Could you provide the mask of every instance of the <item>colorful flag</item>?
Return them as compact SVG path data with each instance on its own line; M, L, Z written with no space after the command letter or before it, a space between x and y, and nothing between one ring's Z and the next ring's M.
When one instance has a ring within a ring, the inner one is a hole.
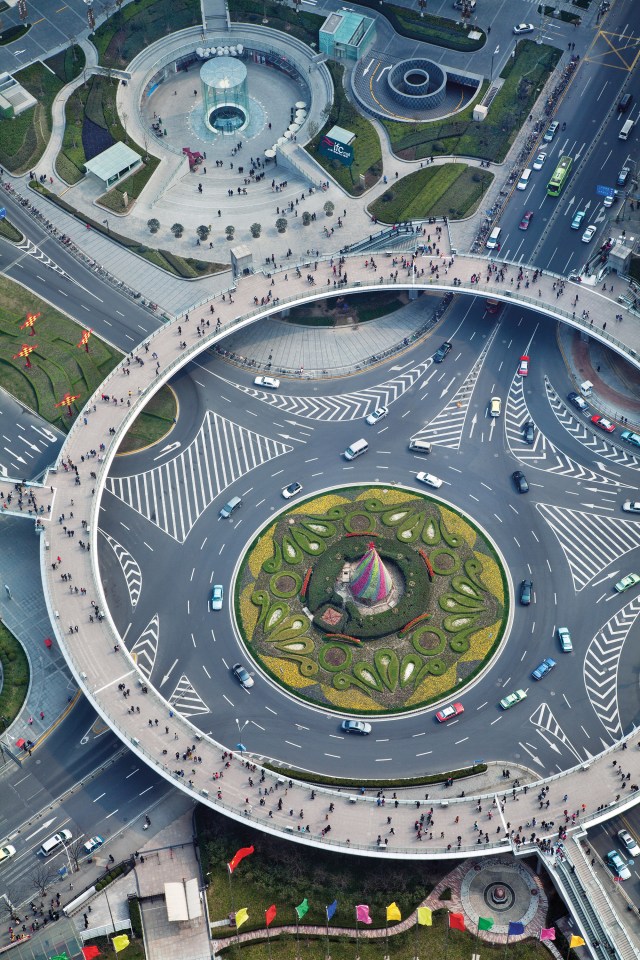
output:
M573 934L570 939L569 948L570 949L585 945L585 940L579 936Z
M424 907L418 907L417 914L418 924L428 926L432 926L432 909Z
M268 928L275 918L277 913L275 904L269 907L265 912L266 925Z
M465 930L464 919L464 915L460 913L449 913L449 929L457 929L463 931Z
M227 864L229 872L231 874L234 870L244 858L254 853L254 846L249 846L251 847L242 848L235 854L231 861Z
M400 910L395 902L394 902L386 908L386 921L399 921L402 919Z
M94 945L90 945L81 948L81 951L85 960L92 960L101 954L98 947Z
M116 953L121 951L125 949L130 943L129 937L125 934L121 934L113 937L113 945Z
M296 912L298 921L305 916L309 909L308 899L306 897L299 905L295 907Z
M330 921L333 917L337 909L338 905L337 899L331 904L326 907L326 912L327 920Z
M519 922L509 922L508 931L508 936L521 935L524 933L525 928L523 923Z
M549 940L555 940L556 933L554 927L549 928L542 928L540 932L540 941Z
M479 917L478 922L478 930L490 931L494 924L494 920L490 918Z
M235 914L235 925L237 929L248 920L249 916L247 908L240 908Z
M356 906L356 920L363 923L368 925L372 923L372 919L369 914L369 906L361 904Z

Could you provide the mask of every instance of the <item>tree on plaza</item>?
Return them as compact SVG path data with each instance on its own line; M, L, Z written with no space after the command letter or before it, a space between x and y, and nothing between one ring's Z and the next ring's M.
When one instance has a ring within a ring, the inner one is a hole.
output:
M206 225L199 225L196 231L198 238L202 241L207 241L209 234L209 227Z
M156 218L152 218L147 221L147 225L151 233L154 234L157 232L160 227L160 222Z
M281 217L276 220L276 225L277 232L282 233L286 232L288 222L286 218Z
M302 214L302 222L303 226L307 226L310 225L311 221L311 215L308 211L304 211Z
M177 239L181 238L184 232L184 228L182 224L178 223L174 223L171 228L171 230L175 237Z
M232 224L225 227L226 239L232 241L234 237L235 232L235 228Z
M323 209L327 217L332 216L335 208L334 203L330 201L326 201L323 206Z
M262 230L261 224L257 223L253 223L250 228L251 234L253 238L259 238Z

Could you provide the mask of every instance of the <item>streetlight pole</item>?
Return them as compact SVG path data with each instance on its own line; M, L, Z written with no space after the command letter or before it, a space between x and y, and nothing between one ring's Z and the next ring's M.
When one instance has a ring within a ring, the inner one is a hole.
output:
M103 222L104 225L106 225L108 235L110 235L110 230L109 223L107 219L104 219Z
M500 49L499 45L497 45L493 54L492 53L491 65L490 82L494 81L493 80L494 64L494 59L497 55L498 54Z

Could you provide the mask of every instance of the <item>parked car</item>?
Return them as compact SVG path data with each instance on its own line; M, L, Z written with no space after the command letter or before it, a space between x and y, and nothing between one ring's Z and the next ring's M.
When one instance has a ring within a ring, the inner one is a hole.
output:
M216 611L221 610L223 605L224 593L223 585L217 584L212 587L211 602L211 610Z
M370 425L374 425L387 416L389 411L387 406L384 406L377 408L366 416L366 423Z
M618 831L618 836L619 840L629 854L633 857L640 856L640 847L637 842L627 830L622 829Z
M343 720L341 724L341 729L345 734L367 735L371 733L371 724L358 720Z
M567 627L559 627L557 630L557 634L561 650L564 652L572 652L573 648L571 636Z
M436 489L441 487L443 482L440 478L425 472L418 472L416 475L416 480L423 483Z
M286 486L282 490L282 495L285 499L289 499L297 494L302 491L303 487L301 483L297 481L295 481Z
M615 584L615 590L619 593L625 592L635 585L640 583L640 574L632 573L623 578Z
M630 172L630 168L625 166L620 170L616 182L618 186L624 186L629 178Z
M536 158L532 165L533 170L538 171L542 168L547 158L547 154L545 152L541 152Z
M578 230L580 227L586 215L586 210L580 210L576 212L576 213L571 223L571 229Z
M452 343L448 341L444 341L441 345L436 352L434 356L434 363L441 363L452 349Z
M525 493L529 491L529 485L527 479L522 471L517 470L512 473L512 478L517 489L519 493Z
M464 708L461 703L457 702L436 713L436 719L442 723L460 715L464 712Z
M97 835L92 837L87 841L83 844L84 850L88 853L92 853L96 849L102 846L104 842L104 840L101 836Z
M587 403L581 395L575 392L570 392L567 396L568 401L577 409L583 413L587 413L590 408Z
M615 849L606 854L606 860L614 875L621 880L625 880L631 878L631 873L628 867L620 855Z
M267 376L257 376L254 380L254 385L268 388L273 389L278 389L280 386L280 379L274 378Z
M526 579L521 582L520 589L520 605L530 605L532 601L533 587L533 583L531 579Z
M622 508L623 512L636 513L640 513L640 501L634 501L628 500L623 503Z
M559 121L555 121L550 124L543 138L544 142L551 142L554 138L560 126Z
M582 236L582 242L587 243L591 242L596 232L597 228L595 225L592 224L587 227Z
M615 202L617 202L620 196L620 192L616 189L612 193L605 196L603 200L603 204L606 208L610 208Z
M507 710L527 697L527 691L520 689L511 693L500 701L500 705L503 710Z
M244 688L251 688L254 684L254 680L253 678L242 664L237 663L232 666L232 673Z
M529 227L534 215L534 211L528 210L524 214L519 224L519 229L524 231L528 230Z
M532 671L532 678L537 681L544 677L557 665L555 660L550 657L546 657L539 665L539 666Z
M591 422L600 429L606 432L611 433L615 432L615 425L608 419L600 415L595 415L591 417Z

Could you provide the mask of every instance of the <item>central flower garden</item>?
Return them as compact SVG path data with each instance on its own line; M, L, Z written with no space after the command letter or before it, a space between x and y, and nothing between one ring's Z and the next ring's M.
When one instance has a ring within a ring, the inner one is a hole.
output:
M399 489L370 486L343 489L334 494L317 496L283 513L274 524L260 534L244 556L236 584L236 614L249 653L276 682L319 706L372 714L414 709L456 692L478 672L500 643L507 617L508 595L504 573L492 545L471 521L428 497Z

